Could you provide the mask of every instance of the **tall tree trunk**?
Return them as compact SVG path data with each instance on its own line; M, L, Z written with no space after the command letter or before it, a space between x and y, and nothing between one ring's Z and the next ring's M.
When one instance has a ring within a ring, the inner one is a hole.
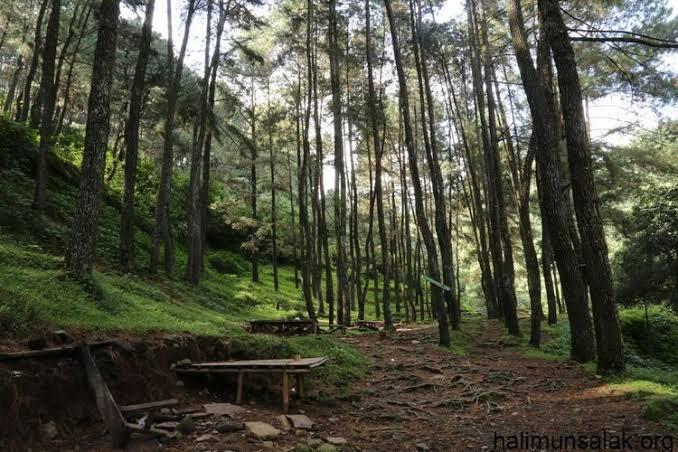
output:
M386 228L384 206L384 195L382 183L382 168L383 150L380 145L378 127L376 99L373 74L373 52L371 40L371 23L370 0L365 0L366 51L368 90L368 114L375 155L375 188L374 192L377 206L377 216L381 250L381 259L383 283L382 296L385 329L394 330L392 314L390 307L390 274L391 270L389 245Z
M202 183L200 191L201 229L202 252L203 256L207 254L207 242L206 238L209 206L209 193L211 169L211 153L214 123L214 110L216 91L216 80L220 58L221 40L223 34L226 18L230 9L230 0L224 6L222 2L219 2L219 16L217 27L215 46L210 66L211 71L210 75L208 99L207 100L207 127L202 160Z
M135 192L139 147L139 128L143 103L143 97L147 64L149 59L152 39L152 26L155 4L155 0L147 0L146 4L145 17L139 43L139 52L137 58L134 78L131 89L129 114L125 129L125 144L126 142L124 185L121 212L120 245L120 264L123 272L129 272L135 269L135 243L134 239L135 219Z
M545 88L534 66L527 41L521 9L519 0L507 0L507 5L512 41L531 113L536 141L537 180L542 214L546 221L556 260L562 281L562 286L567 304L571 331L572 357L580 361L588 361L594 358L595 352L591 318L587 306L586 286L578 267L578 261L568 229L568 221L561 189L557 148L557 139L554 134L555 117L553 105L548 100Z
M421 96L425 96L426 102L422 101L422 126L426 144L426 124L428 123L429 130L428 134L430 145L427 149L426 156L432 183L432 190L434 199L435 211L434 218L442 262L443 282L446 287L443 294L447 306L452 328L459 329L460 313L459 301L456 295L456 285L454 267L454 258L452 246L452 239L447 218L447 212L444 187L444 182L439 161L439 148L436 131L435 108L431 89L427 62L422 39L419 33L421 9L418 0L417 2L419 13L418 25L415 25L413 0L410 4L411 25L414 41L414 52L416 65L419 69L419 80ZM428 121L426 121L426 111L428 115Z
M593 173L590 145L583 107L583 99L574 52L569 37L567 29L562 17L558 0L539 0L538 4L545 24L546 35L549 41L558 72L558 82L563 113L571 182L578 228L582 244L583 255L586 266L585 270L590 289L598 359L598 370L617 372L624 370L624 354L621 330L615 303L608 253Z
M63 102L58 115L58 119L55 120L56 124L56 129L54 135L60 135L63 127L64 119L68 110L68 106L76 60L76 57L79 53L82 43L82 41L86 33L89 20L93 7L92 3L86 6L86 12L83 16L83 18L79 25L80 30L74 47L69 65L63 90Z
M116 49L119 8L119 0L102 0L98 16L99 20L98 33L95 50L88 107L80 185L68 244L65 254L65 269L77 278L86 279L91 276L95 255L95 250L101 193L103 188L103 180L108 136L110 124L110 101Z
M254 78L252 76L251 89L250 122L251 134L251 140L252 144L250 148L250 199L251 215L257 229L258 227L257 195L258 193L257 184L257 170L258 150L256 130L256 111ZM258 258L258 245L256 231L255 229L251 235L252 246L251 255L251 276L252 282L259 283Z
M273 150L273 124L271 116L270 89L270 78L269 76L267 87L267 95L269 120L267 125L268 131L268 139L270 166L271 190L271 224L272 246L272 262L273 272L274 290L279 291L278 270L277 232L276 203L275 170L275 154Z
M306 182L309 169L310 155L309 129L310 125L311 104L313 96L313 86L312 82L313 74L312 66L311 33L311 28L313 9L313 0L307 0L307 25L306 36L307 78L308 91L304 117L303 150L303 155L301 159L298 194L299 192L299 205L300 227L302 232L303 242L301 256L303 264L302 267L302 289L308 315L311 320L315 321L317 317L316 314L311 291L311 270L309 264L313 251L313 244L310 227L308 219Z
M203 267L203 254L202 247L203 243L201 222L202 212L200 201L201 173L201 163L202 159L207 127L210 68L211 27L213 4L212 0L207 0L207 12L205 36L204 65L200 106L196 120L198 127L198 134L192 145L190 163L187 210L187 265L185 273L185 280L192 285L198 285ZM252 140L256 140L253 135Z
M384 0L390 29L395 62L399 84L400 108L402 113L405 133L405 140L411 177L411 182L414 193L417 222L427 249L428 271L431 278L437 281L441 280L434 237L429 225L423 201L423 193L419 176L419 165L412 131L409 102L409 93L399 44L398 27L390 0ZM450 339L447 316L440 287L432 284L431 288L433 308L436 312L439 329L439 343L443 346L450 346Z
M21 105L21 110L18 116L18 121L27 121L30 110L31 104L30 102L32 86L38 66L40 56L42 52L42 43L43 39L42 30L42 25L47 6L51 0L42 0L36 21L35 35L33 47L33 53L30 66L24 83L23 98ZM31 123L31 127L37 127L39 123Z
M56 90L54 84L55 67L61 5L61 0L51 0L51 9L46 32L46 40L43 51L42 60L42 70L40 90L41 105L44 110L41 114L44 119L40 125L40 141L37 165L37 174L33 202L33 206L38 212L42 212L45 206L47 183L47 157L52 145L53 124L52 120L56 98Z
M351 308L349 303L346 264L347 260L346 253L346 184L343 143L342 108L342 94L341 90L338 35L336 4L336 0L329 0L329 19L328 36L330 67L330 77L332 96L332 106L334 133L334 154L335 180L334 201L336 249L337 297L336 296L337 309L343 311L343 324L350 325L351 321Z
M159 263L161 242L164 249L164 271L169 275L173 274L174 264L174 254L172 233L169 215L169 206L174 159L173 155L174 135L174 123L177 99L183 71L183 63L186 51L191 26L195 11L195 0L189 0L182 43L175 69L172 36L171 0L167 0L168 28L168 41L167 45L168 53L167 72L168 76L167 103L164 130L164 141L161 165L161 171L159 188L155 210L155 223L152 238L149 272L155 275Z

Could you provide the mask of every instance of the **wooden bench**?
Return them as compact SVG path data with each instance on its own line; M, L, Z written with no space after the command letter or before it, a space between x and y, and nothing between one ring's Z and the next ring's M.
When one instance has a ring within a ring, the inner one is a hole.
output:
M282 380L282 400L284 412L287 413L289 408L289 375L293 374L296 378L297 395L301 398L303 397L303 377L315 368L322 366L328 361L329 357L317 357L313 358L249 360L195 363L175 369L177 374L194 374L213 375L231 373L237 374L236 404L241 404L244 376L249 373L262 373L281 374Z
M317 323L311 320L253 320L249 322L249 329L251 333L261 333L278 335L282 336L299 335L315 334L318 328Z

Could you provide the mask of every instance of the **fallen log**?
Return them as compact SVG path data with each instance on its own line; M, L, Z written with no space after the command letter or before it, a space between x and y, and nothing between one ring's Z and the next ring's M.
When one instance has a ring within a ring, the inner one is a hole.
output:
M171 399L163 400L151 402L129 405L123 406L118 407L122 413L130 413L148 411L156 409L174 406L178 404L178 400L173 398Z
M90 389L94 394L98 410L107 427L108 431L112 436L112 445L116 448L122 448L128 443L130 436L130 431L125 420L118 407L97 367L91 354L89 346L83 343L78 346L80 356L87 378Z
M75 354L79 347L78 345L65 345L60 347L48 348L40 350L35 350L15 352L10 352L0 353L0 362L6 362L24 359L39 358L46 358L64 356ZM86 344L89 348L94 349L109 346L115 346L127 352L133 352L134 348L129 344L123 341L117 340L107 340L103 341L91 342Z

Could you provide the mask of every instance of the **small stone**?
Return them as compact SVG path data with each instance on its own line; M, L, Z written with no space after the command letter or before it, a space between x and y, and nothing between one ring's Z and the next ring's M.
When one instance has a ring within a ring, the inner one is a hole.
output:
M210 404L205 404L204 407L206 412L211 414L218 415L225 415L231 418L234 418L244 413L245 409L239 406L228 403L212 403Z
M307 436L308 432L307 430L300 429L296 429L295 431L295 435L298 436Z
M213 435L209 434L204 434L196 439L195 441L198 442L215 441L216 439Z
M177 427L177 431L181 432L182 434L186 434L190 433L194 431L196 426L195 421L190 417L186 416L178 423Z
M429 452L430 450L429 446L424 443L419 443L415 445L417 452Z
M192 361L190 359L186 358L187 359L183 359L175 363L174 363L176 367L188 366L191 365Z
M292 427L288 419L285 415L280 415L276 417L276 419L278 423L284 431L289 431Z
M282 432L269 424L258 421L254 422L246 422L245 426L249 434L261 440L267 440L275 438Z
M170 409L165 407L166 408L161 408L160 413L163 414L171 414L171 410Z
M332 417L328 418L328 421L332 423L335 423L339 421L339 418L337 417Z
M41 424L41 431L43 435L44 436L48 439L51 440L55 439L58 435L58 430L56 425L54 421L50 421L45 424Z
M418 344L421 342L417 340L413 340L412 339L411 344Z
M271 441L264 441L262 444L264 448L272 449L274 447L274 443Z
M326 442L333 445L342 445L347 444L347 440L345 438L341 437L328 437L324 439L326 440Z
M302 415L287 415L287 417L291 422L295 429L300 429L311 430L315 424L310 418L305 415L301 414Z
M181 380L177 380L176 382L176 386L178 387L182 387L184 386L184 382Z
M216 425L216 430L220 433L228 433L240 431L245 428L244 423L236 421L226 420Z

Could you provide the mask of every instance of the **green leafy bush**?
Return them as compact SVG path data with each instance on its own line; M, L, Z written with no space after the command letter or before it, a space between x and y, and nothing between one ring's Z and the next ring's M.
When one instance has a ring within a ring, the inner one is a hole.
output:
M209 254L208 261L212 268L219 273L224 274L240 275L245 274L248 270L248 263L238 254L225 250L220 250Z

